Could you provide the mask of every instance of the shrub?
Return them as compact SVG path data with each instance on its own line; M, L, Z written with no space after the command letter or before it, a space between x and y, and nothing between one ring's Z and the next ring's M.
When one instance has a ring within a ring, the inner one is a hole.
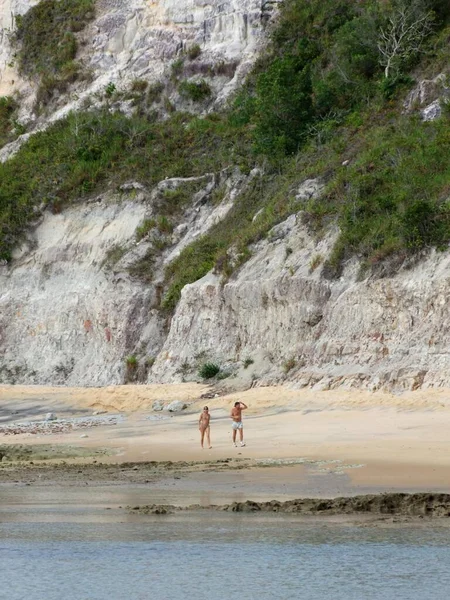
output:
M283 371L286 375L287 374L296 366L297 362L295 358L293 357L292 357L288 359L282 364Z
M128 268L128 272L132 277L136 277L142 280L147 283L149 283L153 280L154 272L154 267L156 258L154 249L150 248L142 258Z
M252 358L248 357L244 360L243 365L245 370L246 369L251 365L254 364L254 360Z
M162 308L166 310L173 310L181 297L181 291L186 284L191 283L199 279L205 275L213 268L218 244L206 236L196 241L184 249L177 258L168 265L166 269L166 281L169 285L168 290L165 295L162 302Z
M15 132L16 127L14 119L18 106L16 101L11 97L5 96L0 98L0 147L2 146L10 140Z
M163 215L159 215L157 219L156 223L158 230L162 233L172 233L173 231L173 225L167 217Z
M295 56L288 55L277 58L270 64L265 72L258 77L253 112L255 147L258 152L278 156L295 153L298 149L307 124L311 120L312 112L312 96L310 62L314 56L314 52L312 48L305 47L304 51Z
M138 361L136 356L135 355L131 355L126 358L126 365L128 369L136 369L138 366Z
M116 244L107 251L103 265L105 266L111 267L118 263L121 259L127 252L126 248L120 245Z
M137 358L135 355L131 355L126 358L125 365L126 365L125 378L125 383L132 383L137 381L139 376L139 363Z
M206 81L203 80L197 83L186 81L181 82L178 89L181 96L189 99L195 102L199 102L204 100L211 95L211 89L209 85Z
M186 53L188 57L190 60L194 60L199 57L201 53L201 49L199 45L197 44L193 44L195 45L190 46L187 51Z
M189 201L191 201L193 195L201 189L204 184L200 181L187 181L179 185L173 189L164 189L162 196L158 204L159 209L166 214L174 215L175 214L179 214L184 208Z
M233 77L237 69L238 65L238 61L231 61L229 62L221 61L214 65L212 69L212 74L218 76L225 76L231 78Z
M160 82L156 82L149 87L147 93L147 101L148 105L151 105L159 101L164 90L164 84Z
M191 372L192 368L188 361L184 361L181 365L179 369L179 372L182 374L183 378L185 377Z
M184 67L184 62L183 58L179 58L174 61L171 66L171 73L172 79L178 79L181 74L183 73Z
M310 273L311 273L318 268L323 261L324 259L322 255L320 254L315 254L311 259L309 266L309 269Z
M106 85L105 90L105 95L107 98L111 98L114 94L116 91L116 85L112 82L110 82Z
M130 88L132 92L137 93L142 93L146 91L149 85L148 81L143 79L136 79L132 81L131 88Z
M216 376L220 372L220 368L217 364L210 362L206 362L208 363L203 364L199 370L199 376L204 379L210 379Z

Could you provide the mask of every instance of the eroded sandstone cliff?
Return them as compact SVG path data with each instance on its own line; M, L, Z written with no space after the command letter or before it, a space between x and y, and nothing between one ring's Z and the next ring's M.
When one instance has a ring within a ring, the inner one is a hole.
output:
M407 261L388 277L362 276L358 257L346 261L341 277L330 280L322 272L339 231L332 225L320 235L313 234L301 210L294 213L249 248L250 258L227 278L213 270L194 283L185 286L174 314L160 309L166 269L188 245L225 218L251 182L261 176L257 169L247 172L231 164L224 170L192 178L170 178L149 189L133 179L116 190L109 190L64 210L39 212L24 244L16 249L12 262L0 265L0 382L84 385L103 385L131 381L150 382L195 379L202 363L214 362L223 374L249 385L290 381L293 385L328 389L339 385L398 390L449 384L449 309L450 253L428 250L418 262ZM151 83L170 80L172 65L182 51L198 43L204 65L233 65L233 69L219 69L211 79L212 101L197 109L205 113L222 104L246 75L263 40L265 24L276 2L224 0L97 1L95 18L81 34L79 58L93 76L55 99L50 115L35 112L36 82L23 79L13 62L9 35L14 27L14 15L25 13L36 2L21 0L1 0L0 5L0 95L21 93L20 119L29 124L29 134L72 111L103 103L102 93L109 84L125 89L138 78ZM191 202L178 216L176 225L163 239L142 234L142 227L158 216L155 207L159 195L196 183ZM325 181L319 177L299 182L295 198L309 202L325 193ZM136 276L136 265L158 246L150 279ZM176 93L168 87L168 101L182 109L191 108ZM3 159L11 155L21 142L3 148ZM112 108L126 112L130 107L123 98ZM426 97L422 109L436 101L436 97Z

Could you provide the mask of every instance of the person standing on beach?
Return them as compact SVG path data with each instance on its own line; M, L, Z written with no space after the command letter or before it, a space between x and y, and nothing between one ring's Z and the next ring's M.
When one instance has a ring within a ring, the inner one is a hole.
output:
M233 434L233 444L236 448L236 434L239 429L240 441L240 446L242 447L246 445L243 439L243 432L242 411L248 408L243 402L238 401L234 403L234 406L231 411L230 416L233 422L232 424Z
M206 434L206 439L209 450L212 448L210 438L210 417L209 410L208 406L205 406L199 418L199 423L200 439L202 450L204 446L204 439Z

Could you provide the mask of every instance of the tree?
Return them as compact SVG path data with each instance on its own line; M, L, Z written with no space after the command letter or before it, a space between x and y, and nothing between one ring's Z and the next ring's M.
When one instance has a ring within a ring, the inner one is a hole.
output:
M380 56L380 63L384 68L384 77L389 78L398 74L404 64L413 59L421 50L424 40L433 31L434 13L430 9L427 0L395 0L391 13L387 17L385 25L380 28L378 43L378 49Z

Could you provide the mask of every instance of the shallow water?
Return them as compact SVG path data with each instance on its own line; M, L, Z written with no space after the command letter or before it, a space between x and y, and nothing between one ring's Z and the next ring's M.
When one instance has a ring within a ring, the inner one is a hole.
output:
M111 520L102 521L94 514L81 523L68 518L65 522L0 522L0 597L10 600L101 600L130 599L179 600L183 599L220 600L235 597L241 600L289 599L316 600L392 600L443 600L449 597L450 542L447 529L416 526L386 529L311 522L285 515L264 516L207 512L155 517L118 516L111 514Z

